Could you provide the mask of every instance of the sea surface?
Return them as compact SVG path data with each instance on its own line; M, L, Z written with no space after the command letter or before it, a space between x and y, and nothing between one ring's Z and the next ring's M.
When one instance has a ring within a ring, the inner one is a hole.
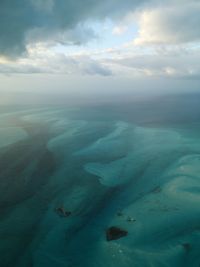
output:
M200 94L185 94L138 100L119 104L78 106L72 107L67 105L57 106L0 106L0 267L200 267ZM106 230L113 225L128 232L127 236L111 241L106 240ZM59 207L69 213L68 217L58 211Z

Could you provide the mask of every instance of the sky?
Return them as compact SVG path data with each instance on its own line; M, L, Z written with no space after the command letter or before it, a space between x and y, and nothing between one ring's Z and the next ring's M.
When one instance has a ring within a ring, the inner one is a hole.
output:
M173 92L198 91L200 74L200 0L193 0L88 0L0 0L0 105L19 101L23 94L26 103L31 96L41 95L45 100L47 94L52 102L55 94L64 95L73 98L82 99L92 96L93 100L101 97L105 99L114 95L122 96L131 94L131 92L142 92L146 94Z

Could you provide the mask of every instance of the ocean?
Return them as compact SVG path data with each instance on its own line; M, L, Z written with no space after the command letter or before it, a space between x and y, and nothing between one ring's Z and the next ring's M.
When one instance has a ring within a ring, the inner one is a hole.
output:
M7 267L200 267L200 94L190 94L172 95L112 104L96 104L73 106L64 105L50 106L0 106L0 267ZM111 226L126 231L127 235L108 241L105 234Z

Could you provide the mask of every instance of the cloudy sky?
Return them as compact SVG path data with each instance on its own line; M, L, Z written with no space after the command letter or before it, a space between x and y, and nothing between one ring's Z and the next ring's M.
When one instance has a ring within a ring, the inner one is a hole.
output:
M107 94L129 92L147 89L160 91L167 90L198 90L200 74L200 0L192 0L91 0L0 0L0 85L1 103L7 101L8 96L14 98L21 93L39 93L43 94L66 93L82 97L86 94Z

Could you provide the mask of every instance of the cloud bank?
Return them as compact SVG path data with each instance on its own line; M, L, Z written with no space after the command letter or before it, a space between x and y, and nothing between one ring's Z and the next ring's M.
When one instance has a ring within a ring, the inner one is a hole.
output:
M88 33L90 38L93 34L87 29L85 35L73 33L73 31L79 23L83 24L88 20L101 19L110 16L117 16L117 14L124 14L126 9L138 7L142 3L148 1L138 0L129 0L125 1L117 0L43 0L19 0L15 1L11 0L0 0L0 54L8 56L15 56L21 54L26 51L26 47L27 43L45 39L55 40L57 41L69 43L80 43L88 40L86 36ZM58 38L59 34L64 33L64 38ZM84 31L84 25L81 30Z
M42 73L46 74L83 75L118 76L122 75L132 77L138 76L143 77L150 76L190 79L199 79L200 75L200 15L200 2L196 0L129 0L123 1L117 0L6 0L0 0L0 73L7 74L19 73L28 74ZM113 24L110 29L109 35L105 41L105 33L103 22L107 19L111 20ZM118 37L121 43L117 45L110 44L112 38L117 41ZM101 26L101 37L94 29ZM127 44L123 36L129 34L130 39ZM74 51L73 47L80 47L80 51ZM96 21L100 22L100 26L94 26ZM131 27L135 24L135 30L131 32ZM57 51L55 46L61 46Z

